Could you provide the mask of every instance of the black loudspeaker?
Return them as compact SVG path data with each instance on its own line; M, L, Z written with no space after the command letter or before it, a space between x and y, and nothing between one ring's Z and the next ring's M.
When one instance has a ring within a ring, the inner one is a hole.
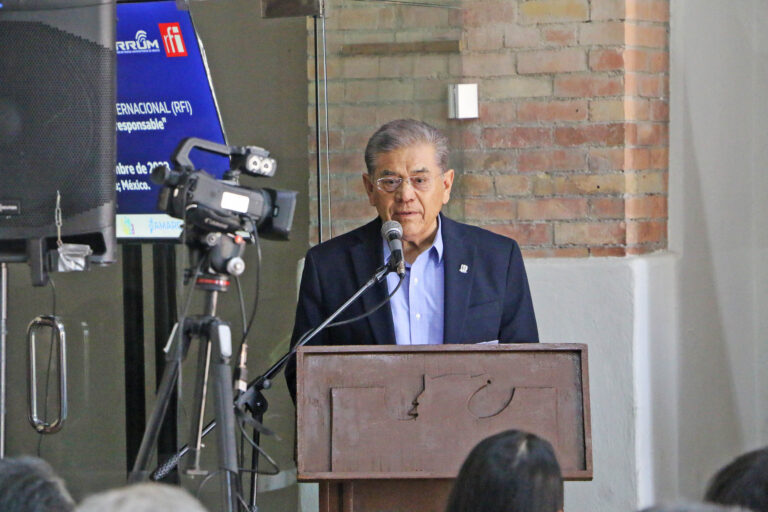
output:
M89 263L104 264L115 262L117 245L115 234L116 195L115 190L116 136L115 130L116 112L115 0L2 0L0 11L0 262L30 262L34 284L45 284L51 254L57 247L58 233L56 217L57 192L60 196L61 239L66 243L88 244L94 252Z

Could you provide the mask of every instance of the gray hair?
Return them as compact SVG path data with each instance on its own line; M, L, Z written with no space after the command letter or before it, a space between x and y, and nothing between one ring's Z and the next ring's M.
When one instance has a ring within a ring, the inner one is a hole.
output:
M166 484L154 483L140 483L119 488L92 495L86 499L77 507L76 512L206 512L205 508L200 502L181 487Z
M748 510L738 507L731 507L706 503L682 503L684 504L664 505L659 505L641 510L641 512L749 512Z
M5 458L0 460L0 509L4 512L71 512L74 508L74 502L67 490L62 479L57 476L51 466L43 460L35 457L27 456Z
M428 143L434 145L438 164L443 173L448 169L448 138L436 128L424 122L411 119L398 119L387 123L380 127L370 138L365 149L365 162L369 176L373 174L376 164L376 157L380 154L422 143Z

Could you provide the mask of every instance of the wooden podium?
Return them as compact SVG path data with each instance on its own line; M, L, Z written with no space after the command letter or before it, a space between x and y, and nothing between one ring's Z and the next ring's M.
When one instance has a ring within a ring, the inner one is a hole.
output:
M443 512L454 479L469 451L481 440L493 434L512 428L533 432L552 443L566 480L591 480L592 467L587 358L587 346L578 344L474 344L470 345L302 347L297 355L297 463L299 480L320 482L320 512Z

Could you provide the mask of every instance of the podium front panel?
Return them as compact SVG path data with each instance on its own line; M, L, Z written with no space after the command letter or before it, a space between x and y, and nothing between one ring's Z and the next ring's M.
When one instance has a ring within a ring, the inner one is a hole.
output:
M592 474L586 346L574 344L482 344L478 345L302 347L298 354L297 434L299 479L306 480L408 479L453 479L470 450L483 438L511 428L532 432L550 441L554 448L566 479L590 479Z

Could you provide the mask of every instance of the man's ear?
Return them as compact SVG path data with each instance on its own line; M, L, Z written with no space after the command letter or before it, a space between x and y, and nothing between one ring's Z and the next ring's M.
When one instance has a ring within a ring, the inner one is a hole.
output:
M368 196L370 205L375 206L373 199L374 185L372 179L368 173L363 173L362 176L365 189Z
M443 193L443 204L447 204L449 200L455 173L453 169L450 169L441 174L441 182L444 188Z

